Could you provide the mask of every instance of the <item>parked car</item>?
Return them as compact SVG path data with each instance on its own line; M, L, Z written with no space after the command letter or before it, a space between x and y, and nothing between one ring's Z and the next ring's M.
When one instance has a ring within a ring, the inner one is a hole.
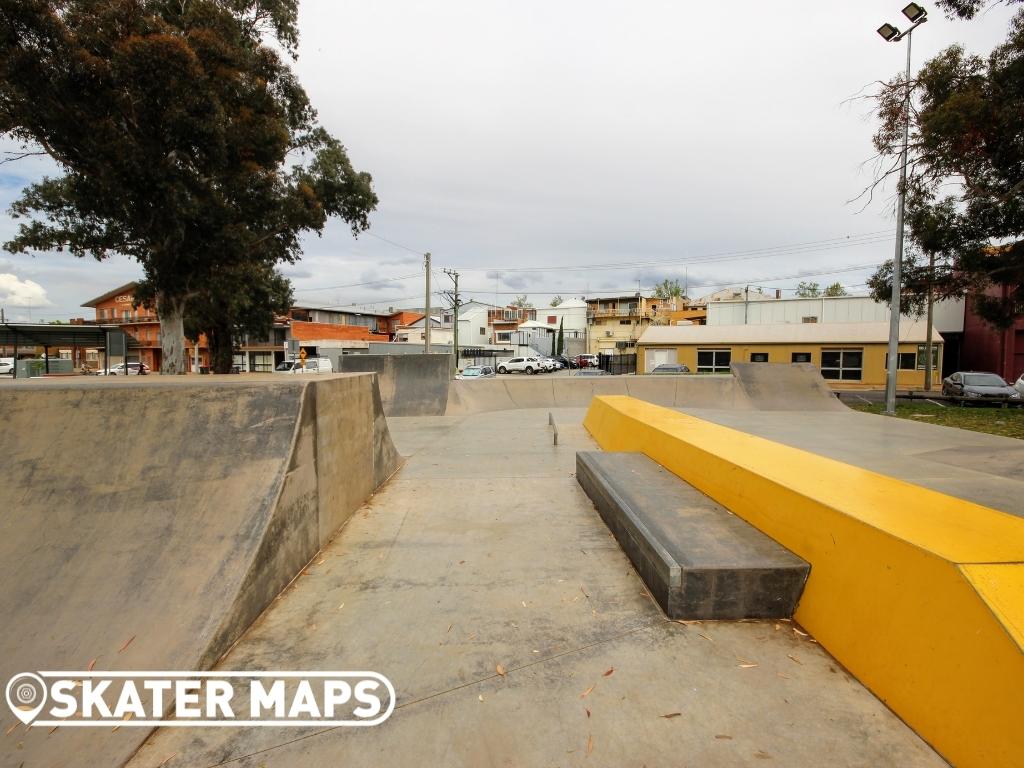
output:
M128 375L144 375L151 373L150 367L144 363L132 362L128 362ZM97 375L101 375L121 376L125 375L125 363L119 363L109 368L109 374L107 370L102 370L97 371Z
M461 373L457 374L455 378L459 380L472 380L484 378L494 378L496 375L494 369L489 366L472 365L474 366L467 366Z
M4 358L0 360L0 375L11 375L13 376L15 368L13 358Z
M562 368L575 369L579 367L579 366L576 362L575 358L569 358L563 355L556 355L554 359L561 363Z
M544 372L544 368L536 357L515 357L506 361L500 362L498 368L498 373L503 374L517 372L521 372L530 375L541 372Z
M576 357L576 361L579 368L596 368L599 364L598 356L593 354L581 354Z
M690 373L690 369L684 364L677 364L663 363L654 367L650 373L653 375L674 375Z
M557 370L559 366L557 362L552 358L544 356L538 356L537 359L543 369L548 372Z
M942 394L965 402L1009 404L1020 404L1024 395L1014 387L1009 385L1004 379L995 373L981 372L956 372L943 380Z
M299 361L285 361L281 363L275 368L274 373L287 374L310 374L329 373L333 372L333 365L329 358L323 357L318 358L307 358L303 367Z

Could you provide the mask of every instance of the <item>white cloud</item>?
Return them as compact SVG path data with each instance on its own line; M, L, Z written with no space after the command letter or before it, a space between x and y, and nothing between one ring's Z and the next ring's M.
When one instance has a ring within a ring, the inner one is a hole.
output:
M48 299L46 290L39 284L31 280L20 280L16 275L9 273L0 273L0 304L10 307L45 307L52 306L52 302Z

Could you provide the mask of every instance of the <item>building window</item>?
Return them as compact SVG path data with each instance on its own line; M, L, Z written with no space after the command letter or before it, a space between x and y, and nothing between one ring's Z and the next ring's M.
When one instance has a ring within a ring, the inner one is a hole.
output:
M818 323L818 316L805 316L801 318L801 323Z
M769 353L765 352L752 352L750 355L750 362L761 363L765 363L769 362Z
M621 325L632 325L632 321L630 320L620 320L619 323Z
M698 349L697 356L697 373L728 373L730 369L731 357L731 349Z
M484 327L479 327L479 335L483 336L486 335L486 328Z
M107 312L106 309L99 309L98 312L98 318L101 320L106 319Z
M898 370L915 370L917 367L917 363L918 357L917 353L912 352L904 353L898 353Z
M821 373L823 378L831 380L858 381L862 379L863 348L856 349L823 349L821 353Z
M556 316L547 316L547 324L549 325L553 325L557 323L557 319Z
M795 352L791 354L791 363L811 363L812 361L811 352Z
M498 342L511 342L511 333L507 332L502 333L497 333L496 336Z
M916 365L919 370L924 370L926 366L926 345L919 345L917 355ZM933 342L932 349L932 371L938 370L939 366L939 347Z

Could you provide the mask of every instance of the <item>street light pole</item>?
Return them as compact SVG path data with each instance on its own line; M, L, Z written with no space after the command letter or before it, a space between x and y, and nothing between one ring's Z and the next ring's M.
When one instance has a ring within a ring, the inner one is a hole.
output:
M905 193L908 159L911 89L910 83L911 71L911 50L912 32L921 24L927 22L927 11L915 3L910 3L901 11L914 25L905 32L901 32L891 24L884 24L877 32L888 42L898 42L905 37L907 41L905 83L903 139L901 153L896 226L897 233L893 263L890 305L890 321L885 398L885 413L893 416L896 412L896 384L898 369L898 349L901 312L902 262L904 247L904 233Z

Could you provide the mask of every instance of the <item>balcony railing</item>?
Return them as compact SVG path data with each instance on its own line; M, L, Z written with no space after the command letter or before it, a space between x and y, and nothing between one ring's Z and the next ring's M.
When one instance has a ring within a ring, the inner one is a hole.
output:
M651 317L651 312L635 307L603 308L588 311L588 318L592 319L597 318L624 317L631 317L644 318Z

